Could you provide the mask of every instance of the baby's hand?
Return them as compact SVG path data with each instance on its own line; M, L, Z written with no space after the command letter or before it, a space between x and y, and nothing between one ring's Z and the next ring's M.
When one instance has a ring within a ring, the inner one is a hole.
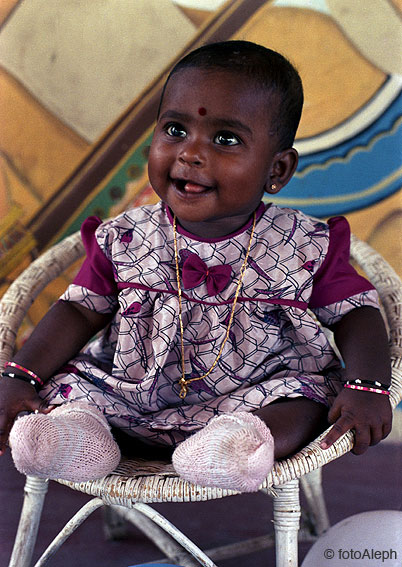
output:
M332 428L321 442L321 448L325 449L329 447L340 437L349 430L353 429L355 433L355 441L352 452L357 455L364 453L370 445L374 445L378 443L390 433L392 424L392 410L388 396L376 393L347 389L343 389L336 398L334 403L329 412L328 417L329 422L334 424Z
M0 456L4 454L6 449L6 445L11 428L15 419L18 414L24 411L38 411L42 413L48 413L53 408L47 408L42 399L37 394L34 387L23 381L13 378L4 377L0 379Z

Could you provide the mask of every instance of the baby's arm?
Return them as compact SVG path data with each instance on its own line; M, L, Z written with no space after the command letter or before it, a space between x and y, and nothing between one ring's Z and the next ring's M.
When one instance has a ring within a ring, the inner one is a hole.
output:
M372 307L367 306L354 309L350 311L335 325L334 332L335 341L340 351L345 364L346 374L345 380L354 380L358 378L390 385L391 371L387 334L380 311ZM339 394L329 412L328 419L334 425L321 443L322 448L327 448L342 435L352 428L355 432L355 442L353 450L354 454L362 454L367 450L368 446L376 444L390 433L392 421L392 412L388 396L381 394L344 388Z
M112 315L99 314L73 302L58 301L49 311L36 327L31 336L15 356L13 361L34 372L45 382L65 363L78 353L93 336L110 322ZM34 387L19 379L3 377L0 381L0 456L5 452L6 444L10 429L17 414L23 411L48 411L37 394Z

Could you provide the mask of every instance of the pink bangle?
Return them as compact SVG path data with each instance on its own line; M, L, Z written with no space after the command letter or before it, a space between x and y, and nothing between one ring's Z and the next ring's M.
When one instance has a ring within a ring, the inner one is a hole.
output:
M17 369L23 372L29 376L36 382L40 384L42 386L44 385L43 381L33 372L16 363L12 362L8 362L5 364L5 368L10 367L12 367Z
M357 390L366 391L389 396L390 392L387 390L380 389L376 388L366 387L353 384L345 383L343 387L355 390Z

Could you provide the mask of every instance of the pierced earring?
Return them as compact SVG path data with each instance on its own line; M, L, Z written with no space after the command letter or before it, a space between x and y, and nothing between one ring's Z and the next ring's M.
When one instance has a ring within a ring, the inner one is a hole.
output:
M271 183L271 190L276 190L277 189L277 185L273 183L272 185Z

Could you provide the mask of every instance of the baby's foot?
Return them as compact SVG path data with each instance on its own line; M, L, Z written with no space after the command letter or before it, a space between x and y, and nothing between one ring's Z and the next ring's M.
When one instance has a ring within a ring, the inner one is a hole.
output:
M212 419L207 426L187 439L177 447L173 454L173 466L182 478L196 484L236 490L243 492L256 492L272 468L274 460L274 441L269 429L261 419L251 413L243 412L238 413L221 415Z
M108 423L100 411L82 402L71 402L58 407L48 414L31 414L23 416L16 420L10 433L10 442L12 455L16 468L23 474L44 478L69 480L75 482L82 482L100 478L113 471L120 459L120 450L113 438Z

